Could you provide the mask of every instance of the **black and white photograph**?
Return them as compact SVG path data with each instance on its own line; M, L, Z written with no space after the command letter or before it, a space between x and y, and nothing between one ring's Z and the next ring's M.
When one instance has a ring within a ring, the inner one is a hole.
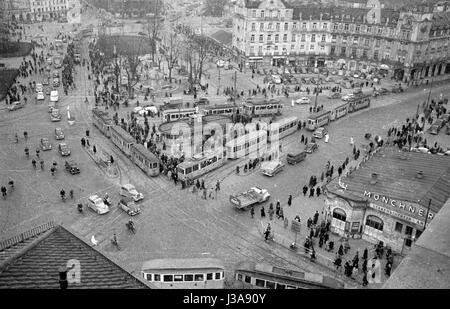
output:
M296 299L311 289L376 291L398 289L436 290L450 288L450 29L450 0L0 0L0 266L0 290L167 290L163 300L177 307L186 304L219 307L275 304L280 296ZM274 289L302 289L281 294L269 292Z

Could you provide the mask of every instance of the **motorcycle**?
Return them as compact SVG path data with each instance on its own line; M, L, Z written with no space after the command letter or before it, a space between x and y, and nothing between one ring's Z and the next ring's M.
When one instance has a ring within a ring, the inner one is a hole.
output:
M126 226L130 232L132 232L134 234L136 233L136 229L134 223L130 222L128 222L127 221Z

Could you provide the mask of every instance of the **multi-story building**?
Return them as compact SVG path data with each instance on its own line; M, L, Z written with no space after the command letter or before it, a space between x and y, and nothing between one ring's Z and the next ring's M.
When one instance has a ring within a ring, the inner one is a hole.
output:
M241 64L250 67L260 65L292 65L320 67L368 72L374 69L384 69L406 81L443 74L450 73L450 36L450 12L397 11L381 8L378 0L369 0L365 8L355 8L331 6L324 7L308 6L298 6L282 0L238 0L234 8L233 25L233 48L239 53Z
M70 0L30 0L30 8L33 15L33 19L37 21L50 20L58 19L62 17L66 17Z
M0 21L11 22L19 21L17 22L31 21L32 17L30 10L30 0L0 0Z

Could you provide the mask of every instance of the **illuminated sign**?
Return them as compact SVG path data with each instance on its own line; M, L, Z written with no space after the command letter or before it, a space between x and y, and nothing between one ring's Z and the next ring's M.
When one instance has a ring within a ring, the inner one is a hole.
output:
M420 208L410 204L403 201L398 201L385 196L367 191L364 191L364 196L372 199L375 201L383 203L392 207L393 207L409 212L418 216L423 217L425 218L426 214L426 209ZM434 216L433 212L429 212L428 215L428 219L431 220ZM398 214L409 218L411 218L410 217L400 214ZM412 220L407 220L410 221Z

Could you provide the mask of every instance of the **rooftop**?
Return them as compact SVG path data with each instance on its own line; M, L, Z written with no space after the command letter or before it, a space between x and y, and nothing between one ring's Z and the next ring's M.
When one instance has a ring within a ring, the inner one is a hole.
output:
M15 243L8 240L2 243L0 251L0 289L14 289L18 288L35 289L59 289L59 268L71 266L73 260L79 260L81 269L81 278L80 283L69 283L69 288L110 289L144 289L149 287L140 280L132 275L85 242L63 227L52 225L46 230L39 230L39 233L30 234L30 231L21 234L29 237L25 240ZM5 242L9 246L4 246Z
M389 289L446 289L450 288L450 238L448 237L450 234L450 198L444 205L425 231L415 243L410 251L391 275L382 288Z
M195 118L188 118L179 120L176 121L161 123L158 129L162 134L169 134L173 133L175 135L176 132L173 132L174 127L178 125L179 126L185 124L190 128L194 127ZM222 126L226 126L227 123L232 123L231 118L223 115L204 115L206 116L202 116L202 122L203 126L204 126L209 123L217 123ZM181 131L181 126L180 128L178 131Z
M231 45L232 41L232 33L227 31L221 30L220 30L210 35L213 39L224 45Z
M173 269L193 269L214 268L218 268L223 269L224 267L223 263L219 259L211 258L189 258L185 259L171 258L166 258L164 259L156 259L150 260L144 263L142 267L142 271L150 270Z
M450 196L450 157L416 152L401 152L396 149L384 147L361 167L353 172L348 176L342 178L342 182L348 187L345 191L340 188L338 179L336 178L327 186L328 190L339 194L343 192L365 200L364 193L366 190L400 200L419 204L427 209L430 198L431 202L430 210L437 214L441 208ZM372 173L378 174L378 179L375 184L371 184ZM418 171L423 171L423 178L416 177Z

